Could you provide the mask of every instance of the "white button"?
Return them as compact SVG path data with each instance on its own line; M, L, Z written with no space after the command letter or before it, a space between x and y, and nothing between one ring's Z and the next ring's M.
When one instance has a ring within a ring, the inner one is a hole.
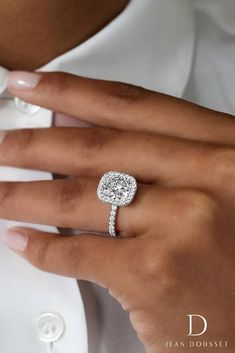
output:
M0 67L0 94L1 94L5 91L6 87L6 80L7 70L3 69L5 68Z
M40 340L44 342L50 343L54 342L58 340L63 336L65 329L65 325L64 321L62 317L56 313L51 313L47 312L49 313L44 313L39 316L36 321L35 327L37 335Z
M18 110L22 112L22 113L31 114L29 115L37 113L40 109L40 107L36 105L33 105L22 100L17 97L15 97L15 104Z

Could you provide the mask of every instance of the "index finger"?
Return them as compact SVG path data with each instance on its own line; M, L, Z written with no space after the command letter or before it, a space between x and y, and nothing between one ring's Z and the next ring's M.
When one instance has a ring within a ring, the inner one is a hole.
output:
M80 77L64 73L30 73L19 71L15 71L8 74L8 86L10 91L15 95L33 104L39 105L54 111L80 118L95 124L118 129L147 131L160 133L188 139L229 144L235 145L235 121L233 117L229 115L213 111L193 104L180 99L119 82L114 82Z

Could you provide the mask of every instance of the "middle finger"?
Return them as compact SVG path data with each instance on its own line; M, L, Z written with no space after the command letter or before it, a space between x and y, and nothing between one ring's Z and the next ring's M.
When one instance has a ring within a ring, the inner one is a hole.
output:
M213 179L208 177L208 172L213 176L213 168L218 155L221 150L221 146L160 135L139 132L121 131L103 128L51 128L49 129L32 129L8 131L0 147L0 164L40 170L45 170L55 173L73 176L86 177L97 177L110 170L117 170L131 174L144 183L157 182L169 186L206 187L213 187Z

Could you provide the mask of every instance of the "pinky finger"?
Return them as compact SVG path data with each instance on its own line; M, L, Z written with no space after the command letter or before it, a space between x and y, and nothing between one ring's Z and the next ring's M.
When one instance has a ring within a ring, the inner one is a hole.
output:
M129 247L128 245L133 239L119 239L95 235L84 234L77 236L65 236L41 232L30 228L15 227L8 230L4 235L2 239L5 244L11 249L23 257L33 265L46 272L50 272L69 277L80 279L89 280L102 286L108 288L112 285L116 286L113 281L123 280L123 274L127 273L125 266L125 259L128 259Z

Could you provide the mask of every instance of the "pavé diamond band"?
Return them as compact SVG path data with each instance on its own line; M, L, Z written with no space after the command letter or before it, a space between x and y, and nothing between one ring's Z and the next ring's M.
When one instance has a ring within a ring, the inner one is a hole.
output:
M117 215L118 207L124 206L128 206L133 200L135 196L137 189L137 183L134 177L127 174L114 171L110 171L112 172L105 173L102 178L101 178L97 189L97 193L98 199L104 202L111 204L111 209L109 221L109 234L114 237L116 236L116 219Z

